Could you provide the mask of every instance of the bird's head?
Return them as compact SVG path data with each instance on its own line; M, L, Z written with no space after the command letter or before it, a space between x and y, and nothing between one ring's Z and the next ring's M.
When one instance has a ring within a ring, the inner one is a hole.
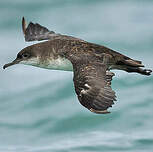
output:
M29 46L25 48L20 51L17 55L16 59L10 63L4 65L3 68L4 69L10 66L17 64L21 64L32 65L34 66L38 64L39 60L37 54L36 50L35 52L32 46Z

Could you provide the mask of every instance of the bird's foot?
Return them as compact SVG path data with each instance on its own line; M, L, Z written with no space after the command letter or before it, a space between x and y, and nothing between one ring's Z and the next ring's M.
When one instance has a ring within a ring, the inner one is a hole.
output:
M148 69L144 69L143 72L144 75L149 75L147 76L151 75L152 70Z

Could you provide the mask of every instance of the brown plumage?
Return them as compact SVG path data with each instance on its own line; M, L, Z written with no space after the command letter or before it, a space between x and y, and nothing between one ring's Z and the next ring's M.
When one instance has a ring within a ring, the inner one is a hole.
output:
M111 88L111 81L114 74L108 70L115 69L123 70L129 72L136 72L145 75L150 75L153 70L145 69L141 69L145 66L140 61L134 60L128 57L110 49L104 46L98 45L99 44L90 43L75 37L58 34L53 31L50 31L46 28L37 23L35 24L30 22L27 28L24 17L22 23L22 27L26 42L27 41L36 41L47 40L47 41L32 45L25 48L19 52L16 59L12 62L3 66L4 69L9 66L19 63L31 65L44 68L61 70L72 71L74 72L74 77L73 79L76 93L81 104L92 112L99 113L110 113L106 110L113 105L116 100L115 92Z

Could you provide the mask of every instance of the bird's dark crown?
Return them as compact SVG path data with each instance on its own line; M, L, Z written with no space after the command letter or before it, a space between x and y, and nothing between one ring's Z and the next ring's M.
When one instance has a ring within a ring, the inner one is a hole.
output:
M25 48L20 51L17 55L17 59L24 60L28 59L35 56L34 51L33 53L32 47L29 46Z

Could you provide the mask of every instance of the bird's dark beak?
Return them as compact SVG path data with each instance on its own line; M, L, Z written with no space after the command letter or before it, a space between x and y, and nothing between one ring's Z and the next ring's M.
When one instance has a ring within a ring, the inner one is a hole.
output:
M16 59L10 63L4 65L3 68L4 69L8 67L19 63L21 61L18 59Z

